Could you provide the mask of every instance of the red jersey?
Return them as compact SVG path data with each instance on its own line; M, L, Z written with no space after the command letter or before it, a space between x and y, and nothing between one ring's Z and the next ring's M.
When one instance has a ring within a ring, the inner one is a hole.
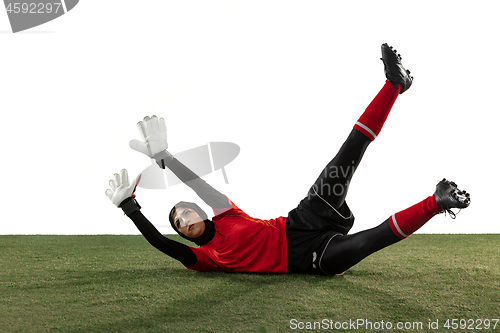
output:
M213 221L215 228L215 236L210 242L197 248L191 248L197 258L197 262L193 267L185 266L189 269L200 271L250 272L261 273L288 273L288 250L285 229L286 217L269 220L254 219L249 216L230 201L232 208L217 215L218 210L214 209L215 215Z

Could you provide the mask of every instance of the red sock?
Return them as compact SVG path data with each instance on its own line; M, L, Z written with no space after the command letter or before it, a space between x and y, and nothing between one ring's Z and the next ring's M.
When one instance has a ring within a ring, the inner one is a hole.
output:
M442 210L437 205L435 201L434 195L404 210L393 215L389 219L389 223L392 230L399 238L404 239L416 231L434 216Z
M396 88L387 80L384 86L366 109L355 125L354 128L361 132L373 141L380 132L384 123L387 118L389 113L399 94L401 87Z

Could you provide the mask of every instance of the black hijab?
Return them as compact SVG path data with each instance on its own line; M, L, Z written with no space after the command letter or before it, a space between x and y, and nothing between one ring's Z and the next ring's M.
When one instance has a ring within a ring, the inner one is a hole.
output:
M215 234L215 228L213 222L209 220L207 215L198 205L194 203L181 201L174 206L170 212L169 216L169 220L172 227L182 238L189 240L200 246L206 244L212 240ZM193 209L201 217L205 224L205 229L202 235L195 238L189 237L181 233L177 228L174 223L173 216L177 208L182 207Z

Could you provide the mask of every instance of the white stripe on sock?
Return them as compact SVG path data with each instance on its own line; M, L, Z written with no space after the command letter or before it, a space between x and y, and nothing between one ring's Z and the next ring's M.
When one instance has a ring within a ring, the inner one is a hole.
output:
M361 127L371 134L375 140L376 137L376 134L369 128L363 124L359 122L356 122L356 126L357 125Z
M396 222L395 214L393 215L392 216L393 223L398 232L402 235L401 236L405 237L405 238L409 236L403 233L398 225L397 220Z

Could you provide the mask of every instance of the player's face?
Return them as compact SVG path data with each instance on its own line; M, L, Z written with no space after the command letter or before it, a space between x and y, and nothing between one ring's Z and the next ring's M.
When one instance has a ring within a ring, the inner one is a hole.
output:
M179 231L186 236L193 238L198 237L202 235L205 229L205 224L197 212L189 208L184 207L176 208L176 211L173 217L174 221L174 224Z

